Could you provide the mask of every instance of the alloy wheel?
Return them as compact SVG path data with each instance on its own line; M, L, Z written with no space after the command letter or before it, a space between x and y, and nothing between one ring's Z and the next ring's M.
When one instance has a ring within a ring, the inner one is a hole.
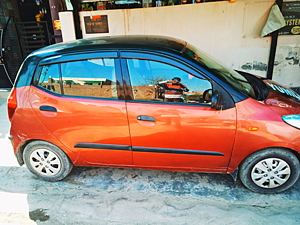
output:
M38 173L47 176L53 176L59 173L62 167L61 162L59 158L56 154L52 152L47 149L35 149L30 155L30 163L34 170Z
M288 163L281 159L275 158L270 158L259 161L255 166L254 166L251 172L251 177L254 183L259 186L265 188L275 188L280 186L284 184L289 178L291 174L291 170L289 165L288 164Z

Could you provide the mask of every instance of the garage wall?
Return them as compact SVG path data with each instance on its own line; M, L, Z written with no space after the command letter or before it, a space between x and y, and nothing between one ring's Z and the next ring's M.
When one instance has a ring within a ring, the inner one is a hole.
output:
M279 36L278 44L275 61L279 63L275 67L273 77L278 82L284 84L289 87L297 87L298 94L300 90L300 62L300 35ZM296 56L296 58L292 56Z
M276 0L238 0L234 3L230 3L226 1L160 7L137 9L110 10L86 12L80 12L81 26L84 38L91 37L124 34L153 34L177 37L185 40L195 45L229 66L265 77L266 73L271 41L270 37L259 38L261 31L267 19L270 9ZM290 51L298 51L298 57L299 55L300 34L296 36L279 36L278 49L276 57L278 64L274 69L273 81L274 80L290 87L300 86L300 67L292 66L285 60ZM109 33L85 34L85 27L82 17L91 15L108 15Z

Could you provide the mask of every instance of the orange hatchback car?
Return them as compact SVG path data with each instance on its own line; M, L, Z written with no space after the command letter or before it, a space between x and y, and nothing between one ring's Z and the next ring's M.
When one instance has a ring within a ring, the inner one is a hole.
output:
M221 173L232 175L234 179L239 178L246 187L253 191L263 193L276 193L284 191L291 187L299 178L300 128L300 95L272 81L229 69L185 41L159 36L115 36L80 40L52 45L30 54L23 62L8 100L8 112L11 123L10 137L16 157L20 165L25 164L31 172L48 181L56 181L64 179L70 172L73 166L125 167L174 171Z

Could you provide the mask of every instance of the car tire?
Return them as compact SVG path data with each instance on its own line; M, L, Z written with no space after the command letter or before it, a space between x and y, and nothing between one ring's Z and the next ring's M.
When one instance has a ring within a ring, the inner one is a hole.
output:
M64 179L71 171L73 167L72 163L68 157L61 149L54 145L48 142L42 141L35 141L28 144L25 148L23 154L24 161L27 167L32 173L45 180L50 181L58 181Z
M245 186L252 191L255 192L267 194L283 192L293 186L296 181L298 180L300 167L298 158L290 151L286 149L273 148L259 151L252 154L245 159L240 166L240 171L239 175L240 179Z

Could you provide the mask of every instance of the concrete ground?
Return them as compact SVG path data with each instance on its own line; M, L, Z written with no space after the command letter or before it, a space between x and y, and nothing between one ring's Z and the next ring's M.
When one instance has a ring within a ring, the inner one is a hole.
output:
M278 225L285 224L300 224L300 179L293 188L281 194L271 195L264 195L250 192L238 182L234 183L229 175L194 173L187 173L111 168L90 168L84 167L74 168L70 175L63 181L53 183L40 180L30 173L25 166L19 167L14 157L10 143L6 136L9 130L9 123L7 119L6 100L9 93L0 89L0 224L50 225L71 224L111 224L115 225L124 224L217 224L245 225L250 224Z

